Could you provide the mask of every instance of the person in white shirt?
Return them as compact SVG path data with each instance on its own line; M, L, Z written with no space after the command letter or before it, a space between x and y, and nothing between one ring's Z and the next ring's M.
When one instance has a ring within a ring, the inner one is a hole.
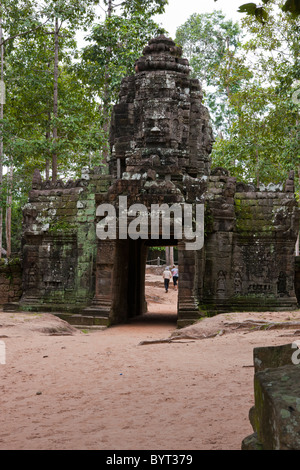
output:
M169 268L170 267L166 267L166 268L163 273L164 284L165 288L165 292L167 293L168 291L170 279L172 278L172 274Z

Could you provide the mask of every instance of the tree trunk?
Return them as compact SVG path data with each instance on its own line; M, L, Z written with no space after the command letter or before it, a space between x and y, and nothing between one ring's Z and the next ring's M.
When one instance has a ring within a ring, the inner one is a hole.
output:
M112 0L108 0L108 7L107 16L110 17L112 16L113 10Z
M51 118L51 114L49 111L48 116L48 129L46 132L45 136L47 144L47 153L49 152L49 155L47 155L46 160L45 169L45 173L46 181L49 180L50 180L50 158L51 156L49 150L48 150L50 146L51 133L50 128Z
M259 165L259 153L257 148L256 150L256 180L257 188L259 188L260 182Z
M230 64L229 60L230 56L230 39L228 36L226 39L226 45L228 56L227 70L226 85L226 92L228 100L230 101L231 96L229 84L230 78Z
M46 181L50 180L50 162L48 158L46 160L45 171L45 175Z
M170 247L165 247L166 264L168 267L170 264Z
M174 263L174 247L172 247L174 246L170 247L170 266L173 267Z
M297 118L296 122L296 137L298 133L299 135L299 132L297 132L298 130L299 122ZM300 182L300 163L298 166L298 172L299 184Z
M8 177L7 196L6 218L6 244L7 258L10 258L11 254L11 226L12 204L12 197L13 175L13 166L12 161L11 163L7 177Z
M2 256L3 232L3 212L2 201L3 179L3 123L0 126L0 259ZM0 18L0 41L1 45L0 48L1 62L0 69L1 69L0 74L1 83L4 83L4 46L2 43L3 39L2 18ZM3 120L4 110L4 102L3 97L1 97L0 104L0 119Z
M55 183L57 179L57 149L56 149L58 133L57 130L58 106L58 63L59 41L59 35L58 18L55 19L54 43L55 48L54 51L54 82L53 105L54 124L53 131L53 138L54 150L52 154L52 181Z
M103 116L104 118L103 129L108 138L108 136L110 121L110 114L109 110L110 104L109 81L110 76L106 65L105 67L105 79L103 99ZM112 0L109 0L108 3L107 18L111 18L113 11L113 7ZM108 145L104 148L103 155L105 164L107 162L107 158L109 154L109 150ZM111 54L111 47L107 45L107 53L109 57Z

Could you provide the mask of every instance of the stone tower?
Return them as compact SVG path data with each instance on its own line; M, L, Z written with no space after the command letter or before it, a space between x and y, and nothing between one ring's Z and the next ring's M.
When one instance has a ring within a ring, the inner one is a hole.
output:
M138 174L150 181L169 181L180 182L185 174L197 178L210 175L210 155L212 147L212 134L209 116L207 110L202 104L202 93L199 81L188 77L190 71L188 61L182 58L182 49L174 45L173 41L163 36L159 36L148 43L143 52L143 56L135 63L136 75L123 79L119 99L119 103L115 106L112 119L111 134L112 155L110 161L110 173L117 178L130 179Z

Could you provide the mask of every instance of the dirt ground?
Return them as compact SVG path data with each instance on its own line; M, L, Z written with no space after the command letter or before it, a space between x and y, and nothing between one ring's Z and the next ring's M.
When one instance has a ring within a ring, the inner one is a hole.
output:
M248 411L254 403L253 390L253 347L286 344L300 338L295 328L257 329L250 326L238 328L236 322L246 325L245 320L284 321L300 321L300 312L225 314L203 320L196 325L182 330L176 330L176 314L177 292L172 288L165 294L160 275L148 274L146 279L149 310L148 314L128 324L95 331L75 329L53 315L0 312L0 340L6 351L5 364L0 364L1 413L0 418L0 450L240 450L242 439L253 432L248 417Z

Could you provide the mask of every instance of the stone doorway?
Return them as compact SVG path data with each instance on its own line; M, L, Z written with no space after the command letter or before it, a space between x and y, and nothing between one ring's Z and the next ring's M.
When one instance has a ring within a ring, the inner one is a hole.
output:
M147 312L147 307L145 295L145 273L148 248L153 245L153 240L137 240L128 239L124 240L114 240L98 241L96 269L95 296L91 306L85 310L85 314L101 317L105 324L111 325L125 323L141 316ZM185 250L185 242L181 240L175 240L171 238L169 241L161 239L154 242L158 246L172 246L177 245L178 249L179 282L178 287L177 318L177 326L184 326L191 323L200 316L196 297L197 275L196 277L197 267L196 252Z
M140 318L148 312L148 308L146 298L146 287L145 283L146 275L146 264L148 252L150 246L177 246L177 241L165 240L160 240L156 243L146 240L130 240L116 241L115 262L113 277L112 307L109 315L111 324L125 323L134 319ZM178 312L178 303L175 311L173 313L174 322L176 323ZM161 284L160 289L163 294L164 286L161 275ZM170 289L172 286L172 281L170 281Z

